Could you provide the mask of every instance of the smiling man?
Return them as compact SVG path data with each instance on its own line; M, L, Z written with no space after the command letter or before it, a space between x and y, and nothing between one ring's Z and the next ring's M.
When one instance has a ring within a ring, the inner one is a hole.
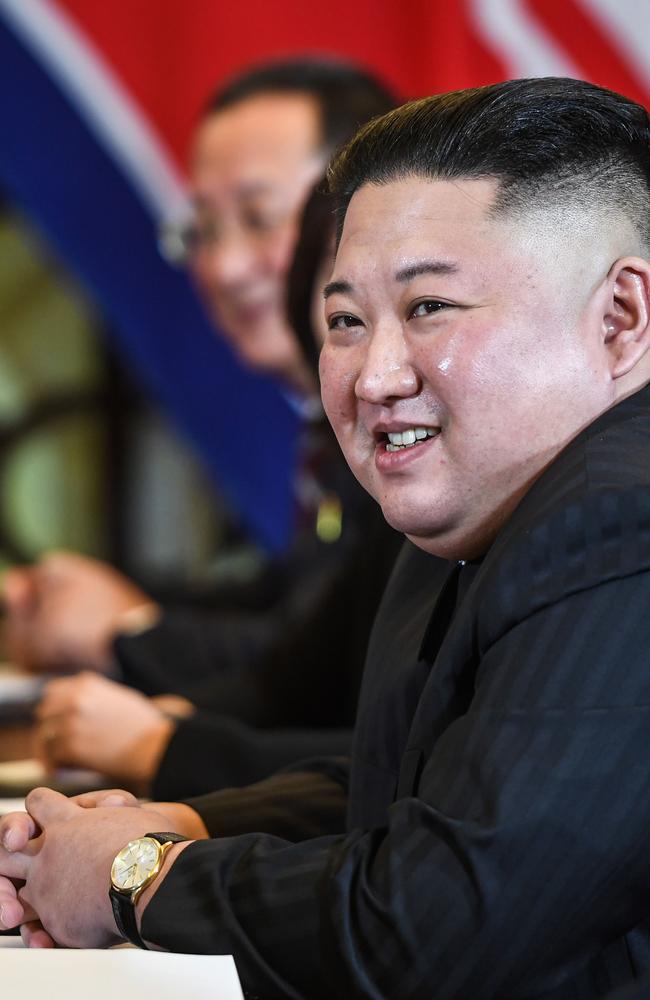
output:
M194 139L190 171L196 220L185 235L192 273L215 325L232 346L237 356L253 370L268 373L302 394L314 392L313 373L309 370L286 316L286 282L306 194L322 175L327 158L338 139L336 128L325 133L323 118L329 105L318 89L339 88L338 97L345 96L345 66L336 79L337 66L295 61L244 74L243 79L219 92L206 110Z
M627 258L642 249L626 216L615 221L606 210L597 221L589 203L543 207L533 203L525 215L498 211L499 188L495 179L397 177L389 184L368 182L350 203L335 273L343 275L326 286L330 338L322 359L324 401L352 470L381 504L388 521L427 551L455 560L481 556L530 485L577 431L636 385L637 371L627 380L626 370L645 344L634 338L620 345L613 334L635 303L646 274L645 262ZM604 320L612 349L603 351L589 325L596 309L609 310Z
M31 817L10 816L0 823L0 872L18 882L0 884L5 926L33 920L25 934L32 942L106 946L124 936L175 951L233 952L245 989L258 996L504 1000L598 998L650 971L649 752L650 648L650 266L647 262L650 195L650 120L644 108L578 80L516 81L415 102L365 127L333 164L332 185L341 209L341 238L325 307L329 332L320 363L325 406L351 468L409 540L388 588L371 639L351 767L310 763L251 788L177 804L116 809L97 798L76 803L42 789L27 799ZM135 887L113 886L114 922L107 893L112 862L144 848L163 862ZM154 833L141 849L126 842Z

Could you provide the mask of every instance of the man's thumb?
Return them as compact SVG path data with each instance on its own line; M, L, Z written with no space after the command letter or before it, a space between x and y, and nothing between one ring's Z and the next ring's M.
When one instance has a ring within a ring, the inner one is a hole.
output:
M46 787L40 787L30 791L25 800L25 808L43 831L52 820L63 820L71 816L79 807L68 798L62 794Z

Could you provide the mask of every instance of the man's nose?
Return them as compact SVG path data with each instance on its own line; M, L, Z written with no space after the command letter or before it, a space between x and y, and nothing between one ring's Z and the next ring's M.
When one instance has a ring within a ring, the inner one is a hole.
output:
M398 325L375 329L365 342L363 363L356 382L355 389L358 398L373 403L382 403L393 398L405 398L418 393L421 384L420 377L410 358L410 352L400 327Z
M207 272L215 283L225 288L232 287L244 282L255 274L258 254L245 234L234 230L220 233L219 238L214 240L206 250L205 267Z

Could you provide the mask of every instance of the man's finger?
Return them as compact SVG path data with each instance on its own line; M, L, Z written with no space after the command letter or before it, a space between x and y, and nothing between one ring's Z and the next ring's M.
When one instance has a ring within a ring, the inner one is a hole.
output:
M71 574L78 570L79 565L83 565L85 561L74 553L63 550L51 550L43 556L35 568L38 578L45 583L56 583L62 580L66 581Z
M72 801L84 808L111 807L120 807L124 806L133 807L138 807L140 804L136 796L129 792L121 789L111 789L83 793L72 797Z
M23 910L23 918L22 923L38 920L38 915L34 909L25 897L26 888L23 884L17 891L17 896L20 904Z
M25 881L30 867L31 859L28 854L21 852L9 852L0 847L0 877L4 877L2 884L6 890L7 880L15 880Z
M39 921L34 920L22 924L20 930L23 942L27 948L52 948L56 947L55 941L43 927Z
M24 850L29 840L35 837L40 833L40 829L32 817L27 812L14 812L6 815L0 819L0 845L10 852Z
M25 888L18 879L15 884L11 879L0 876L0 930L11 930L24 923L38 920L37 913L24 897Z
M63 709L68 707L71 699L71 695L77 685L76 678L57 678L46 685L41 698L35 710L36 717L41 720L60 713Z
M2 581L2 587L1 596L5 606L12 614L25 615L32 609L37 597L32 570L28 567L18 567L6 572Z
M60 793L46 787L40 787L31 791L27 796L25 802L25 808L40 828L44 830L48 822L54 819L60 820L68 818L73 815L77 808L75 803Z
M18 927L23 923L24 916L22 906L16 897L10 898L4 898L0 897L0 931L6 931L13 930Z
M13 882L8 878L0 876L0 930L9 930L18 926L24 918L24 914L23 907L17 896L17 890Z
M58 767L69 765L74 767L74 762L66 759L65 754L61 746L61 741L49 739L45 742L37 732L35 742L34 755L43 765L47 773L53 777Z
M48 767L53 768L58 765L72 765L77 762L72 758L69 737L69 719L64 715L58 714L39 722L35 735L35 742L40 755Z

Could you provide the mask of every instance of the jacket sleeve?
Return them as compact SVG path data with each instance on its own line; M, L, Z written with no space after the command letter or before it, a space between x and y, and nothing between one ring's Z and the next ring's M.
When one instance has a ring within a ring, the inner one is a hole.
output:
M339 756L349 753L351 741L351 729L257 729L230 717L198 712L187 719L180 721L166 749L153 782L152 797L156 800L170 800L191 795L199 795L227 787L240 787L259 781L295 761L317 756Z
M138 634L117 636L113 644L113 650L122 681L150 696L172 692L190 698L211 678L224 686L224 699L228 697L228 687L237 672L253 666L273 641L275 634L274 617L268 612L246 613L184 609L166 609L157 625ZM254 714L259 710L255 705L249 706L250 692L240 710Z
M233 953L244 988L259 996L305 998L409 996L413 1000L479 1000L548 994L589 967L603 949L644 918L649 908L647 832L650 827L650 669L650 571L622 573L620 567L604 583L572 591L495 631L480 652L468 709L450 724L426 758L416 790L392 804L385 826L294 843L271 832L195 843L182 854L144 914L144 938L173 951Z
M256 614L212 612L167 612L157 626L137 636L121 636L113 645L124 682L151 695L172 692L185 695L199 707L259 727L341 728L352 727L368 637L385 584L403 539L386 525L373 500L373 508L366 504L349 526L349 535L329 548L317 540L301 547L278 587L280 595L270 610Z
M304 760L290 766L270 778L242 789L226 789L185 800L202 818L211 837L230 836L262 830L271 835L284 838L291 843L344 831L347 798L349 763L347 758L332 757Z

